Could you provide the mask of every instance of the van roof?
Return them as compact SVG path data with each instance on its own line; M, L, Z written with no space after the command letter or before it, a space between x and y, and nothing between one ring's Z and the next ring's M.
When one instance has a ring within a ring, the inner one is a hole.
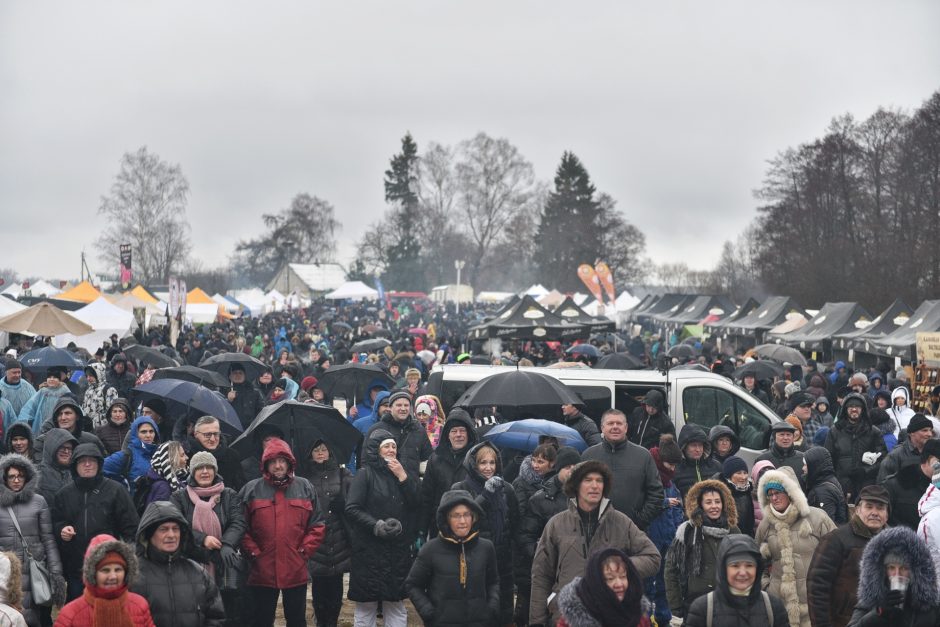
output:
M626 370L579 368L524 367L519 369L545 374L559 379L576 380L593 380L628 381L641 383L664 384L667 376L659 370ZM443 372L445 379L456 378L467 380L478 380L495 374L517 370L515 366L470 365L449 364L435 366L431 372ZM673 381L688 378L726 380L726 378L713 373L696 370L671 370L668 378ZM456 374L463 376L452 376Z

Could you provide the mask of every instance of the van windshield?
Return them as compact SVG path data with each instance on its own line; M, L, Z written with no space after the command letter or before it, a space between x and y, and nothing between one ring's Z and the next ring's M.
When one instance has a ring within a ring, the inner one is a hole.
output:
M708 432L713 426L722 425L730 427L737 435L743 448L761 450L766 448L769 435L770 421L758 409L727 391L712 387L688 387L683 392L684 422L698 425Z

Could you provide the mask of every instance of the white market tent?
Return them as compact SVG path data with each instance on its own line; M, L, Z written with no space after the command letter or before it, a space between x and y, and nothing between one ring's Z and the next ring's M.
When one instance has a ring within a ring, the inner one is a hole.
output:
M26 308L26 306L4 296L0 295L0 318L13 314ZM9 334L5 331L0 331L0 346L5 346L9 344Z
M549 290L540 284L533 285L524 292L524 295L527 295L537 299L549 293Z
M95 330L91 333L79 336L68 334L62 334L54 337L54 345L58 347L65 347L70 342L74 342L77 346L93 352L102 346L102 343L115 333L121 338L131 335L133 327L136 323L132 313L111 303L105 297L100 297L87 305L71 313L75 317L89 325Z
M211 297L216 303L224 308L229 313L237 314L240 312L241 306L236 302L218 293L216 293Z
M133 313L134 308L143 308L145 311L145 327L149 328L151 320L154 316L165 316L167 311L167 306L163 302L153 303L142 299L129 292L116 299L112 304L124 310Z
M490 291L482 291L477 294L476 299L477 302L488 303L497 303L506 301L513 297L514 293L510 292Z
M30 285L29 290L33 296L39 296L44 295L51 297L59 294L63 291L45 280L40 280ZM20 297L24 291L22 283L18 282L12 284L1 293L6 294L16 298Z
M345 283L336 289L326 294L324 298L338 300L353 300L374 299L378 299L378 291L359 281L351 281Z
M193 324L210 324L216 321L219 314L219 305L215 303L191 303L187 302L186 307L186 317Z
M249 309L251 317L257 317L263 315L266 302L264 292L258 288L250 288L252 289L229 290L226 295L235 299Z

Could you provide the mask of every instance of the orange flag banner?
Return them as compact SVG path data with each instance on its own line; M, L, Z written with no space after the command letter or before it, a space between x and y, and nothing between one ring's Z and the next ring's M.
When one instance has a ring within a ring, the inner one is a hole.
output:
M608 265L603 261L595 263L595 268L596 274L599 279L601 284L604 288L609 299L610 303L614 303L616 299L613 277Z
M602 290L599 279L595 270L590 264L581 264L578 268L578 276L598 302L603 303L603 299Z

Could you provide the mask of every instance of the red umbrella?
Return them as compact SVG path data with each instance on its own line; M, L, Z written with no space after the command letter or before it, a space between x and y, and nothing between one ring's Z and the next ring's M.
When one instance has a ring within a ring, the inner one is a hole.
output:
M411 328L408 330L408 334L413 335L419 335L426 336L428 332L427 330L423 328L415 327L416 328Z

